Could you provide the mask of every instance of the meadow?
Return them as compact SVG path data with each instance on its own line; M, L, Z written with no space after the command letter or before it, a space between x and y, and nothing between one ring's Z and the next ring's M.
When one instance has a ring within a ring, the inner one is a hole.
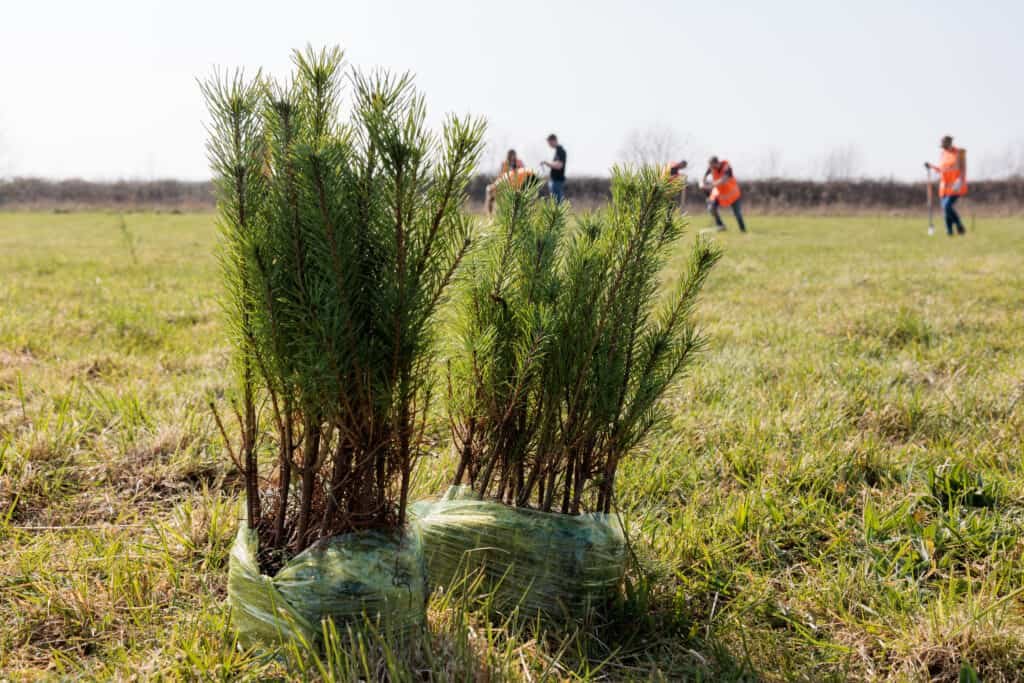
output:
M300 671L288 656L269 657L235 648L225 601L228 552L238 520L241 481L231 469L208 404L224 405L229 351L220 318L213 214L0 213L0 678L175 679L340 678L435 680L1023 680L1024 666L1024 218L978 217L966 238L926 237L924 218L751 216L751 234L721 233L725 257L712 275L697 316L710 338L709 350L671 398L674 417L620 475L619 501L634 555L622 599L595 623L538 631L529 624L496 624L440 592L431 599L429 634L409 648L363 644L348 652L335 649ZM433 454L421 461L414 485L416 498L442 492L450 472L446 435L437 421ZM708 222L698 215L690 234Z

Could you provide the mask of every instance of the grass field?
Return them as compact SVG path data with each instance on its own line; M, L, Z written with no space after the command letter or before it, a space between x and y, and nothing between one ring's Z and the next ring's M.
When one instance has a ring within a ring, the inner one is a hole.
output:
M387 669L395 678L468 680L541 679L955 679L975 671L984 681L1022 680L1024 670L1024 219L981 219L967 239L926 238L922 219L751 217L752 234L726 233L719 238L726 250L698 314L712 340L704 360L672 398L676 418L621 477L620 503L640 565L630 571L627 600L587 635L571 627L537 637L527 628L495 625L436 594L427 642L406 650L319 662L336 676L374 678ZM239 483L226 464L207 402L221 400L228 383L226 343L220 326L212 215L131 215L14 213L0 215L0 678L255 678L289 674L280 660L239 652L232 645L225 595L227 554L236 524ZM442 457L422 462L415 487L419 496L441 491L448 465ZM321 670L289 675L327 678Z

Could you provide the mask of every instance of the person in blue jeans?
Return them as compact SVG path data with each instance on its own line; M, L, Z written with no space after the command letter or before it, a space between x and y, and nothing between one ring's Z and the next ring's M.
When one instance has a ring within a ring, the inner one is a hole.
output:
M565 169L567 156L564 148L559 144L557 136L552 132L547 139L548 145L555 150L553 160L549 162L545 161L541 162L541 166L545 166L550 169L549 178L549 188L551 195L555 199L557 203L561 203L564 199Z
M939 194L944 215L948 235L953 236L954 226L958 234L963 235L967 232L955 208L955 204L960 197L967 194L966 165L966 151L953 145L953 136L945 135L940 142L940 160L938 165L925 162L925 168L939 172Z
M941 198L941 205L943 210L946 227L948 235L953 235L955 226L957 234L962 235L966 234L966 230L962 221L958 213L955 209L955 204L961 195L950 195Z

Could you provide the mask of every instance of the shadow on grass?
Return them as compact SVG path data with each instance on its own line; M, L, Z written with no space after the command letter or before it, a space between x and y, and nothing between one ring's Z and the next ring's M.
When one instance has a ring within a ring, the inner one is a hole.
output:
M465 599L437 593L431 603L427 632L403 638L386 637L370 628L357 632L339 632L333 625L325 624L320 644L295 643L274 654L291 675L313 676L323 680L433 681L471 681L568 680L591 681L653 680L756 680L758 676L749 663L736 660L724 642L690 635L704 629L692 628L689 615L648 605L651 595L646 586L631 586L617 601L587 620L558 623L526 618L516 613L506 617L487 616L487 599L475 598L471 606Z
M758 678L750 662L737 660L727 645L702 628L703 615L683 610L664 588L672 582L637 570L626 579L622 592L583 619L528 616L514 608L509 614L496 607L494 593L473 592L478 583L467 576L464 590L456 579L454 591L435 593L431 606L433 637L463 653L468 646L479 661L485 661L483 680L657 680L749 680Z

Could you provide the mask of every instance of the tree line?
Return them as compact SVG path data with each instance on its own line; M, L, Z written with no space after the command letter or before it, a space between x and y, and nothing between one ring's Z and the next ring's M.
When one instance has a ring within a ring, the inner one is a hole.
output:
M81 209L160 210L200 211L213 210L215 202L213 186L209 181L150 180L89 181L78 179L54 180L38 178L16 178L0 182L0 207L10 209L70 210ZM756 211L819 210L913 210L924 206L926 200L923 182L904 182L884 180L847 180L823 182L787 179L741 180L745 203ZM1019 212L1024 209L1024 179L971 181L971 206L993 211ZM585 207L604 203L610 196L611 182L609 177L578 176L570 178L566 192L575 205ZM483 204L486 185L493 180L489 175L476 175L468 186L469 201ZM692 212L701 209L704 199L703 194L693 186L687 189L686 203Z

